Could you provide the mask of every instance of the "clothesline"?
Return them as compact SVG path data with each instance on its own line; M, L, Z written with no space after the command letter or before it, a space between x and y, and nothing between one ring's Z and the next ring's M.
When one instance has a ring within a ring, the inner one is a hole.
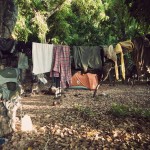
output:
M32 58L33 69L32 71L35 75L39 75L43 73L49 72L50 73L50 77L60 77L61 83L61 87L66 87L66 86L71 84L71 60L70 58L71 54L70 50L70 46L64 45L58 45L43 43L30 42L16 41L15 42L11 39L1 39L0 37L0 49L3 52L8 51L12 54L12 48L14 49L13 52L26 54L23 56L28 57L27 56ZM92 69L93 68L95 69L102 68L104 62L103 61L104 56L102 54L102 47L98 46L74 46L72 47L73 51L73 57L75 65L75 68L78 69L80 68L86 71L87 71L88 68ZM18 66L21 66L28 59L24 58L24 62L22 64L21 61L18 61ZM26 66L22 66L23 67L19 69L27 69L27 64ZM10 47L6 49L5 46L9 46ZM19 57L20 57L24 55L19 55ZM3 43L5 45L1 46ZM12 44L7 44L10 43Z

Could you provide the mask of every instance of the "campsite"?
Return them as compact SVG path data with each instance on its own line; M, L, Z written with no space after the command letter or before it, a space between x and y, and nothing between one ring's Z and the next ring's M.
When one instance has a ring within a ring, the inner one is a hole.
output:
M149 15L150 5L150 1L146 0L57 0L53 1L47 0L0 0L0 150L104 150L150 150L150 19Z

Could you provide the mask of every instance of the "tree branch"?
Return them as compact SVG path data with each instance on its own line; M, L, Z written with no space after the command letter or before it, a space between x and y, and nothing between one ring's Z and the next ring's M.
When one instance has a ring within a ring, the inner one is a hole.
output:
M67 0L64 0L60 3L48 14L47 19L50 17L56 12L62 8Z

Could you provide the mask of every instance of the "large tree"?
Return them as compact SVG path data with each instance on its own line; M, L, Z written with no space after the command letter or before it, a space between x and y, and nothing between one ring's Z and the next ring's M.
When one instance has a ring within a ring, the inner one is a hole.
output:
M7 38L9 38L11 35L16 23L18 10L15 4L15 0L0 0L0 37Z
M48 18L56 12L60 10L67 0L57 0L53 1L47 0L16 0L19 10L18 18L14 33L13 34L18 40L29 41L27 40L33 41L46 42L46 34L48 30L47 21Z
M101 0L103 1L95 0L96 1L90 0L86 0L88 1L82 0L72 0L72 3L64 6L61 11L59 11L50 17L48 21L48 25L49 29L47 38L52 39L52 42L59 43L66 43L70 45L92 45L115 44L116 42L129 39L135 36L138 32L142 33L143 31L141 27L137 21L132 17L131 17L125 4L125 0Z
M52 39L52 42L59 43L65 43L71 45L97 45L101 43L103 43L104 39L102 37L103 32L100 28L102 20L103 21L108 18L106 17L103 9L103 5L101 1L97 0L93 1L94 0L86 0L88 1L82 0L72 0L72 2L67 4L63 7L61 11L59 11L49 18L48 22L49 24L49 31L48 38Z

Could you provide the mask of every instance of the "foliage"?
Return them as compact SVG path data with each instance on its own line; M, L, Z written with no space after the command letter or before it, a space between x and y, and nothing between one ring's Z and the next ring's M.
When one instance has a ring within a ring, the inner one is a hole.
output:
M119 117L132 116L139 117L150 118L150 109L138 108L133 107L125 105L119 104L113 104L110 111L112 115L113 114L115 116Z
M119 41L130 39L134 37L139 34L147 33L149 28L144 26L140 24L129 14L127 5L125 5L125 0L105 0L101 1L97 0L93 1L94 0L58 0L54 1L44 0L16 0L16 5L17 3L19 9L18 18L13 34L17 40L46 42L58 44L79 45L96 45L115 44Z
M74 111L75 110L79 113L81 117L87 120L88 119L97 115L94 113L96 112L92 111L93 110L89 107L85 107L81 105L75 105L74 107Z
M16 0L16 4L18 5L19 9L18 21L16 25L16 27L14 33L13 33L18 40L23 40L28 41L26 40L35 41L45 42L46 38L46 34L48 30L47 22L47 18L53 10L54 9L60 4L62 3L62 0L52 1L49 2L48 0L32 0L34 1L28 0Z
M148 14L149 14L150 5L150 1L146 0L125 0L125 4L127 5L129 13L130 13L130 16L136 19L140 25L140 27L143 29L143 33L146 34L150 32L150 28L149 24L150 22L150 18Z
M121 105L113 104L111 109L111 113L116 116L125 116L129 115L128 107L124 105Z
M150 18L148 14L149 14L150 5L150 1L148 0L126 0L126 4L128 7L129 11L132 17L133 16L137 20L142 23L148 24L148 26L150 22Z
M99 1L93 1L89 0L87 1L81 0L83 1L72 1L72 3L64 6L60 11L56 13L51 17L48 19L49 27L48 39L52 39L51 42L61 43L65 43L71 45L95 45L114 44L118 42L118 41L130 39L134 37L138 33L143 33L143 29L139 25L134 18L130 17L128 10L125 4L124 5L124 0L103 0L103 2Z
M109 16L109 21L108 19L105 23L104 21L104 26L105 36L108 41L107 43L112 44L110 43L115 43L119 41L123 41L135 37L138 32L141 32L141 27L140 29L139 25L134 18L130 17L130 13L129 15L128 10L124 2L124 0L105 0L105 3L104 3L107 16Z
M32 32L28 27L27 22L25 18L26 17L21 16L19 12L18 16L18 20L15 27L13 34L14 37L19 40L23 41L27 41L28 39L29 34L33 33Z
M68 20L71 14L72 16L72 13L70 9L66 6L64 6L63 9L52 16L48 19L49 32L47 38L50 42L57 44L62 43L69 43L69 41L71 38L69 33L71 29L71 27L69 23L67 22L67 18ZM65 39L66 41L63 40Z
M52 40L58 38L57 42L62 43L66 43L70 45L96 45L100 43L98 39L101 39L101 32L99 29L100 23L101 21L106 19L105 13L103 11L101 6L102 6L98 1L94 1L90 0L86 1L82 0L83 1L76 0L78 1L73 0L71 4L67 4L62 8L63 9L54 15L55 16L50 17L48 21L49 25L49 32L48 37L52 39Z

